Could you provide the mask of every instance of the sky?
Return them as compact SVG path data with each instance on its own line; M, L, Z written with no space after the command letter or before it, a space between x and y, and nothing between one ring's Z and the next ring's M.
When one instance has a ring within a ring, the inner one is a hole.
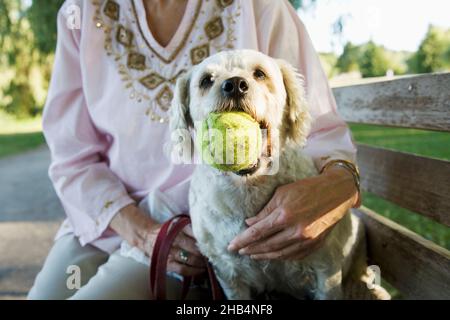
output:
M450 28L450 0L317 0L316 4L305 12L300 11L300 16L308 30L316 49L320 52L334 52L338 54L342 52L342 45L332 45L333 39L332 24L341 16L346 17L343 34L343 43L350 41L356 44L365 43L371 39L389 49L399 51L416 51L428 28L429 24Z

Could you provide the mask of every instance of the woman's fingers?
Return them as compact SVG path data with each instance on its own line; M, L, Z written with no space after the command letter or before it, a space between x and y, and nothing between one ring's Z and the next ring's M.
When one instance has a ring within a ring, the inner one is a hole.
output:
M325 238L318 238L320 239L316 239L306 247L303 248L296 253L293 254L286 257L287 260L301 260L305 258L322 247L325 241Z
M188 236L194 239L195 239L191 225L187 225L183 230L184 233Z
M201 257L202 256L197 247L196 242L194 239L188 236L183 233L179 233L175 240L173 244L173 247L178 247L183 249L193 255Z
M172 260L168 262L168 266L167 270L171 272L174 272L181 275L186 276L196 276L201 274L205 272L205 268L200 268L191 266Z
M253 254L267 253L277 251L282 249L285 247L301 240L295 239L293 236L294 231L292 229L288 228L277 233L267 238L250 245L239 250L239 254L244 254L248 255Z
M246 219L245 221L248 226L251 226L256 223L267 217L271 213L275 210L276 206L274 204L275 202L272 198L266 205L256 216Z
M298 228L288 228L269 237L252 244L239 250L239 254L245 254L249 255L254 254L266 253L278 251L294 243L298 243L301 247L307 248L317 242L322 242L331 231L332 227L322 232L318 237L310 239L302 239L302 235Z
M265 253L258 253L249 255L251 258L257 260L262 260L266 259L271 260L275 259L280 260L300 260L306 257L320 248L324 244L326 237L329 232L324 232L320 237L303 241L297 240L281 249Z
M308 242L303 248L296 253L292 255L287 257L287 259L298 260L300 260L306 257L310 254L316 251L321 248L324 244L327 238L327 237L333 228L330 228L323 232L319 237L312 239L307 240Z
M192 238L181 232L176 238L172 247L171 253L173 260L179 263L185 264L189 266L198 267L205 267L205 262L204 258L201 254L196 245L196 241ZM184 256L187 258L183 259L179 253L185 251Z
M184 249L177 247L172 247L172 249L170 255L171 259L179 263L185 264L189 266L201 268L207 267L206 266L205 258L192 254L188 252L187 251L183 253L185 258L182 258L182 254L181 253Z
M275 210L270 214L260 221L256 223L248 228L243 232L234 238L230 243L228 247L228 251L236 251L244 247L246 247L275 233L281 230L283 227L275 222L280 214L280 210Z
M295 254L301 249L301 245L297 242L283 248L283 249L270 252L266 253L254 254L250 255L250 258L257 260L285 260L286 258Z

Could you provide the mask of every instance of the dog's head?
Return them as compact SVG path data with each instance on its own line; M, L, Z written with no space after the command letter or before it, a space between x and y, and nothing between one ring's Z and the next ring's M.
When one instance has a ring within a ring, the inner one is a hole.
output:
M234 50L216 54L206 59L200 64L192 68L190 72L178 79L171 111L171 129L185 132L190 128L198 129L202 122L211 112L243 111L252 116L260 125L261 129L266 129L261 150L260 164L270 166L272 159L288 141L295 143L300 147L304 145L309 131L310 117L307 108L302 78L298 75L291 65L282 60L276 60L256 51L250 50ZM247 174L263 173L263 170L255 170Z

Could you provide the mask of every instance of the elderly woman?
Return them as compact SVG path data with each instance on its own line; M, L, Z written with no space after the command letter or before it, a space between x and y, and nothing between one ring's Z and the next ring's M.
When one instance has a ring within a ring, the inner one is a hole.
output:
M247 223L251 226L230 243L230 251L245 248L241 253L267 259L303 258L319 246L330 229L348 210L359 202L359 194L350 163L355 161L355 150L348 127L337 114L335 102L315 51L303 25L287 0L106 0L66 1L58 17L58 42L52 80L44 113L43 128L52 156L49 174L67 215L56 237L55 243L29 294L30 299L149 299L148 266L120 253L119 246L123 240L140 249L150 258L160 224L136 205L147 195L152 195L152 199L163 199L179 212L189 212L187 196L193 165L174 165L164 151L165 142L169 141L168 114L176 78L210 55L223 50L246 48L260 51L273 57L285 59L295 66L305 78L307 95L313 122L305 152L312 156L321 175L284 186L260 214ZM205 267L190 228L185 228L173 246L168 270L181 275L196 275L204 272ZM276 207L292 212L290 225L277 235L266 234L264 228L255 233L252 226L256 222L267 218ZM68 19L75 13L74 4L80 8L81 26L77 29L69 28ZM171 276L169 291L176 291L181 283ZM303 231L294 244L289 235L297 230ZM191 290L191 298L202 298L202 291ZM78 273L80 282L71 281Z

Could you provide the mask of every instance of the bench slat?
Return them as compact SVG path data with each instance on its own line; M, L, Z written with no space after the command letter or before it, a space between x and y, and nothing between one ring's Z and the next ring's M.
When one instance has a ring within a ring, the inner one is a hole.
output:
M361 183L362 189L372 193L408 209L426 216L450 227L450 162L418 156L410 154L399 152L358 144L358 163L361 173Z
M368 84L337 88L333 90L337 101L339 112L347 122L424 129L442 131L450 131L450 73L443 74L424 75Z
M450 299L450 251L435 244L423 238L411 231L379 215L367 208L363 207L354 211L364 222L366 227L369 263L380 266L381 277L399 290L405 299Z

